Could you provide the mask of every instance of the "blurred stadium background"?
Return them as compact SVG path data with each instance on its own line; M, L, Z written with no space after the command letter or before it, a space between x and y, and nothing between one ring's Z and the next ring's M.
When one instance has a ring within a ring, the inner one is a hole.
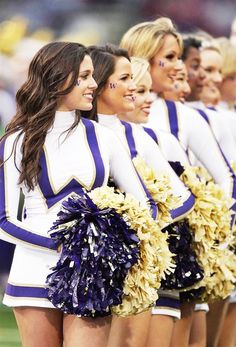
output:
M230 0L142 0L29 0L0 0L0 135L9 120L14 114L15 110L14 96L16 91L25 79L28 64L34 54L41 46L50 41L55 40L77 41L86 45L110 42L117 44L125 31L131 26L139 22L154 19L160 16L167 16L171 18L181 32L185 32L197 30L203 30L214 36L230 36L232 22L236 15L236 0ZM12 347L21 346L13 314L9 309L0 304L0 347ZM0 240L0 299L3 294L13 253L13 247Z

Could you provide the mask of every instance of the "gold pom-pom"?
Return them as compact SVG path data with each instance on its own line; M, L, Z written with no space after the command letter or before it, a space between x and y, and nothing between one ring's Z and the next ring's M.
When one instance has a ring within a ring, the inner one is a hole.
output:
M174 266L172 260L172 254L169 250L167 240L168 234L162 233L156 223L152 218L148 210L142 206L129 194L125 196L120 193L114 193L114 189L110 187L101 187L93 190L89 194L94 203L100 208L113 207L124 219L128 223L132 229L136 230L140 241L140 258L137 264L130 269L126 278L124 288L124 297L121 305L112 308L113 313L122 316L126 316L139 313L147 309L155 303L158 298L157 289L160 288L161 280L165 277L165 273L173 271Z
M147 189L151 195L156 204L158 208L158 218L157 223L161 229L173 222L170 212L171 210L175 209L181 205L181 199L173 195L173 190L170 183L168 176L163 173L162 175L157 175L154 169L150 168L143 159L138 156L132 160L135 166Z
M195 205L193 210L187 215L187 219L192 230L194 239L195 249L198 259L204 270L204 279L195 285L194 288L205 287L205 290L201 298L204 301L211 301L227 297L232 292L236 278L235 264L236 260L236 256L230 249L233 238L232 232L230 226L231 216L231 212L229 208L232 204L231 199L227 198L221 188L215 184L207 172L203 168L193 167L186 167L184 172L181 177L184 182L191 190L195 197Z

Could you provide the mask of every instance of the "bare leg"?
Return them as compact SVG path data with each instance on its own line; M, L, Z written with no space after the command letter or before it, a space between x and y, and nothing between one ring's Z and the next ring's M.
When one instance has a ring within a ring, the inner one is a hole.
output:
M30 307L21 307L13 309L19 330L22 342L22 347L40 347L44 346L57 347L61 347L63 341L62 332L62 328L63 316L61 312L55 309L44 308Z
M218 301L209 305L210 309L210 310L207 315L207 347L216 347L218 343L220 334L221 334L223 324L228 305L228 299Z
M217 347L235 347L236 327L236 303L230 303L228 307L223 325L219 339L219 341Z
M146 347L146 342L149 326L151 315L151 311L147 311L140 314L134 316L126 317L113 317L111 331L110 333L108 347Z
M152 315L149 330L148 338L146 347L169 347L170 345L174 327L175 322L173 317L169 316L161 315Z
M64 347L106 347L107 345L110 328L111 322L111 317L99 318L80 318L76 316L70 315L65 315L63 323L64 341Z
M193 313L193 318L191 330L190 335L190 340L189 347L206 347L206 311L197 311Z
M181 303L181 319L176 322L174 328L174 330L171 343L171 347L188 347L189 343L190 331L192 323L194 307L196 305L193 303Z

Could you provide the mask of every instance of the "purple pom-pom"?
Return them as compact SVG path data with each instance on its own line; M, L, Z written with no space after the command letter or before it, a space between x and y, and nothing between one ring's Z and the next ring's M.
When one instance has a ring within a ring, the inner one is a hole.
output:
M58 215L58 219L54 224L50 231L50 235L55 241L63 244L63 248L61 256L56 266L52 270L54 271L47 278L47 284L48 298L54 305L66 313L86 317L99 317L109 315L111 306L119 305L122 302L124 281L130 267L137 263L139 256L139 240L136 234L113 208L109 208L100 210L91 200L88 195L72 197L63 202L63 208ZM64 224L70 222L70 227Z
M192 237L190 232L189 227L185 221L180 221L182 222L177 222L170 225L163 230L168 232L169 236L168 240L169 246L170 251L176 255L173 258L175 262L176 267L174 272L166 276L166 279L162 281L161 287L164 289L182 289L190 287L201 280L204 276L204 271L198 262L196 254L192 246Z

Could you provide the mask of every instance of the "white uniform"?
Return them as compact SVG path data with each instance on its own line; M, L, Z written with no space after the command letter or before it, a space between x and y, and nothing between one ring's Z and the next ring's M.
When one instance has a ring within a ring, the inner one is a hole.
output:
M144 125L144 130L151 136L158 145L166 160L174 162L177 161L181 163L183 165L190 165L188 157L186 153L182 147L181 147L180 143L176 138L175 136L168 132L159 130L157 129L153 130L155 129L146 128Z
M229 117L231 116L227 116L227 111L222 112L210 109L205 106L201 101L188 103L186 104L190 106L199 110L199 112L203 111L203 113L200 113L209 125L215 138L223 153L229 164L230 162L236 162L236 151L235 149L236 143L233 136L234 131L231 131L232 127L234 124L230 124L232 126L229 126ZM235 117L235 126L236 128L236 115Z
M28 191L25 184L18 185L19 173L14 162L14 154L7 159L11 153L13 144L18 134L10 135L1 146L1 159L6 161L0 170L0 237L4 240L16 244L16 249L6 291L3 302L9 306L26 306L53 307L46 297L45 280L50 271L49 269L56 265L59 255L56 250L56 246L47 233L55 220L60 209L61 202L74 192L79 193L82 188L91 189L107 184L110 175L121 189L132 194L142 203L147 204L147 197L130 159L123 147L113 135L111 131L90 120L82 120L68 136L64 133L74 122L75 116L74 112L56 112L55 119L53 126L48 132L40 159L41 171L39 182L33 191ZM25 219L21 222L17 220L17 211L20 192L21 187L25 196ZM22 135L16 149L16 164L20 169Z
M217 110L223 117L225 123L230 129L234 138L235 143L236 145L236 109L234 110L235 111L224 108L224 104L220 103L219 104L216 108L216 112Z
M137 154L144 159L148 166L154 169L157 174L167 174L170 180L173 190L174 195L181 197L182 206L181 207L171 211L171 213L173 220L181 219L186 213L192 209L194 202L194 197L186 186L182 182L175 173L162 154L157 145L143 129L142 127L133 123L123 122L120 121L116 115L104 115L98 114L98 122L114 131L129 152L132 159Z
M220 185L227 195L236 199L236 179L229 168L227 163L222 155L221 151L214 138L211 130L204 119L200 117L197 111L179 102L169 102L169 107L176 107L176 117L171 118L170 113L168 110L168 103L159 97L152 105L148 123L147 126L153 129L158 129L171 132L180 142L185 151L191 150L196 158L199 159L202 164L208 171L214 179L216 183Z

